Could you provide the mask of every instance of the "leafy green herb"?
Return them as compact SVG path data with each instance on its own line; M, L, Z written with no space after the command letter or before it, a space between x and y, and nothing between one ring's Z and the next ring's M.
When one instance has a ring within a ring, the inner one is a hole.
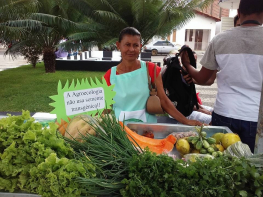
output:
M157 155L148 151L143 152L136 149L128 139L126 134L114 116L105 115L100 122L90 117L87 123L91 125L97 133L97 137L88 134L81 137L83 143L73 140L68 140L71 144L75 151L79 152L79 159L86 164L93 164L96 168L96 178L78 178L77 182L81 184L86 190L88 195L108 196L143 197L171 197L169 196L194 197L198 196L203 197L217 196L219 197L248 196L261 196L263 187L263 175L257 168L244 158L239 159L232 157L221 157L214 159L206 159L198 160L193 163L188 163L182 160L174 160L170 157L166 155Z
M174 196L189 197L196 196L205 197L216 196L220 197L247 196L261 196L263 189L263 175L253 166L244 158L221 157L213 159L208 159L198 160L192 163L188 163L181 160L174 161L173 159L165 155L156 155L148 151L138 156L133 156L129 163L129 178L123 180L122 183L126 184L125 188L121 190L121 194L126 197L136 196L137 197L143 196L144 197Z

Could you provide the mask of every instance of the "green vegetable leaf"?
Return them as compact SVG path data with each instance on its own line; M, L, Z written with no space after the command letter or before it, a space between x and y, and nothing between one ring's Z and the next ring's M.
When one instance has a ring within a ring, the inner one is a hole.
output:
M12 192L21 191L29 193L36 193L42 195L43 197L78 196L86 192L74 181L78 177L87 177L87 172L90 168L94 173L94 167L90 164L84 166L81 162L73 160L73 150L68 143L67 145L60 134L56 132L57 127L54 123L50 123L50 128L42 128L41 124L36 122L30 115L29 111L23 111L21 116L9 116L0 120L0 190Z
M243 190L239 192L240 196L245 197L247 197L247 192Z

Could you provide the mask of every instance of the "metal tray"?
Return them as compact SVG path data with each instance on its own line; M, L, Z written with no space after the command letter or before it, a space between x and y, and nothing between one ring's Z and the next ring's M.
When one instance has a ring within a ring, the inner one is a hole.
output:
M42 197L39 195L34 194L22 193L10 193L0 192L0 197Z
M190 126L178 124L162 124L158 123L154 124L136 123L128 123L127 125L130 129L134 131L140 135L142 135L144 131L149 131L153 132L155 140L156 139L161 139L165 138L170 134L174 132L181 132L196 131L194 126ZM220 126L206 126L202 129L207 133L207 137L211 137L213 134L221 132L222 133L232 133L232 132L228 127ZM174 148L169 154L172 155L177 156L175 157L180 158L182 157L175 147Z

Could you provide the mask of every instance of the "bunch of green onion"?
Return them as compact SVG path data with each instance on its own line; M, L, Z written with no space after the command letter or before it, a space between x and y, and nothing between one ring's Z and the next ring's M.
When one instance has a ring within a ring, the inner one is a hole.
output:
M134 146L128 138L126 133L119 123L114 114L108 114L100 116L101 120L88 116L89 120L86 124L90 124L92 128L96 131L97 135L95 136L87 134L80 136L82 143L74 139L72 140L66 139L71 145L74 149L79 159L88 164L93 164L96 168L95 172L96 174L96 178L78 178L76 181L81 184L85 187L88 194L93 195L97 195L102 196L106 195L115 196L120 196L120 190L126 186L120 182L128 176L128 160L134 155L138 155L142 150L139 148L135 148Z

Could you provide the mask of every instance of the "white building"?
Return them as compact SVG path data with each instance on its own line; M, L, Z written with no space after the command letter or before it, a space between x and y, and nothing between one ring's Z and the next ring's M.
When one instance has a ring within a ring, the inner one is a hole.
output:
M229 17L229 11L228 9L224 9L218 6L218 0L215 0L213 4L212 4L206 9L202 11L196 11L195 17L192 19L184 26L180 29L173 30L173 32L167 38L168 41L182 45L186 44L194 50L199 50L204 51L207 47L212 38L219 32L221 31L220 26L221 28L221 25L216 23L220 23L222 17Z
M211 17L208 17L200 14L196 14L196 17L194 18L190 21L182 28L177 30L176 33L176 43L182 45L186 44L187 45L194 50L204 50L207 48L208 44L213 37L215 36L216 26L216 20ZM170 37L170 41L172 41Z

